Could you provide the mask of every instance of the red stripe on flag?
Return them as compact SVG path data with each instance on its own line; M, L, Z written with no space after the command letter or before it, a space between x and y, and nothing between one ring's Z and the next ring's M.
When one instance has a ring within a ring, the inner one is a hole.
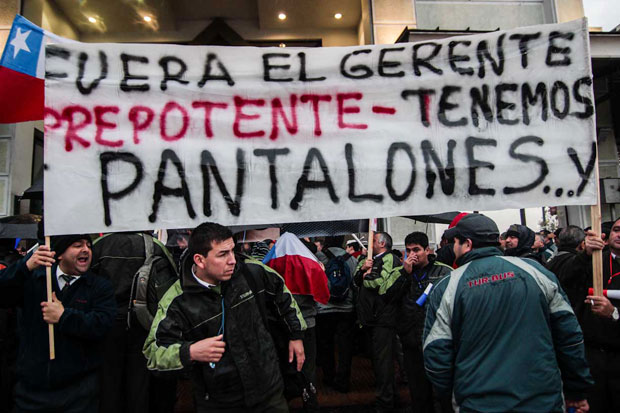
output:
M326 274L317 262L311 259L298 255L286 255L270 260L267 265L277 271L284 278L286 286L292 294L305 295L312 295L315 301L324 304L328 302L330 298Z
M44 80L21 73L0 65L0 123L13 123L43 119L44 99Z

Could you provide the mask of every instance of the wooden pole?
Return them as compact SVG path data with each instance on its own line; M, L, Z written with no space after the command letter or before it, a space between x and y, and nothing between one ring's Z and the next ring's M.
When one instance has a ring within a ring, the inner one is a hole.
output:
M54 324L48 324L49 340L49 344L50 360L54 360L55 358L54 330ZM52 303L52 280L51 267L46 267L46 274L47 296L47 301ZM50 249L50 237L46 235L45 240L45 245Z
M374 219L372 218L370 219L369 220L369 230L368 249L368 253L367 258L371 258L372 260L373 255L373 251L374 231Z
M600 207L601 203L600 198L599 165L598 158L598 144L595 148L596 152L597 150L594 168L594 176L596 187L596 194L597 200L596 204L591 206L591 225L592 229L597 235L601 236L601 211ZM603 283L602 260L602 250L597 250L593 252L592 258L593 272L593 292L595 296L603 296Z

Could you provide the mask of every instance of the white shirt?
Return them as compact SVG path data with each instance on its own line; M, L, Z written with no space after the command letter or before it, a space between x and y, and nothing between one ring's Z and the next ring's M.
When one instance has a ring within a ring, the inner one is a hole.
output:
M64 279L60 276L63 275L67 275L69 274L65 274L60 268L60 266L57 266L56 275L59 287L59 288L61 291L64 287L66 283ZM76 281L79 276L76 276L72 275L72 277L76 277L71 283L70 285Z
M194 271L194 267L193 265L191 271L193 276L197 282L206 288L210 289L216 286L216 284L211 284L206 282L202 280L197 277Z

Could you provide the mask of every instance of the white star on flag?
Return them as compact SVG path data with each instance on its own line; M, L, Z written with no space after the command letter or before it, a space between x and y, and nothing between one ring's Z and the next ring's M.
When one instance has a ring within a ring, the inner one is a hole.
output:
M24 50L30 53L30 50L26 42L26 40L31 32L31 30L26 31L22 32L20 28L18 27L14 38L9 42L14 48L14 60L20 51Z

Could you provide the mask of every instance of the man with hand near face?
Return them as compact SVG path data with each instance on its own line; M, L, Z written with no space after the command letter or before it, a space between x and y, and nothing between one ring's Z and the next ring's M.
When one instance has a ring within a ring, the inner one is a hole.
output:
M289 335L289 362L295 361L300 372L305 359L302 339L306 324L296 303L279 274L255 260L235 255L233 233L227 228L215 223L203 223L193 230L189 240L188 253L181 267L181 279L171 287L161 301L150 332L144 346L144 353L148 360L148 368L158 372L188 371L192 379L195 407L198 412L287 412L288 407L283 395L283 384L273 340L266 326L266 321L273 319L287 324Z
M88 235L67 235L52 238L52 251L44 245L0 273L0 288L8 288L17 292L18 304L21 308L17 370L18 381L15 390L17 411L64 412L96 412L98 407L98 393L97 370L101 362L101 350L99 345L112 325L115 313L113 290L109 282L89 272L92 256L90 239ZM55 325L55 359L50 361L48 334L48 324ZM51 267L52 279L53 301L47 302L45 267Z
M408 378L413 411L422 413L433 412L433 395L432 386L426 377L423 360L422 349L422 339L426 310L425 296L429 293L430 289L451 272L452 267L437 261L429 248L429 243L427 235L421 232L412 232L405 239L406 256L398 283L404 283L402 290L404 291L400 304L396 326L403 348L405 369ZM451 412L451 397L440 399L441 408L444 413Z

